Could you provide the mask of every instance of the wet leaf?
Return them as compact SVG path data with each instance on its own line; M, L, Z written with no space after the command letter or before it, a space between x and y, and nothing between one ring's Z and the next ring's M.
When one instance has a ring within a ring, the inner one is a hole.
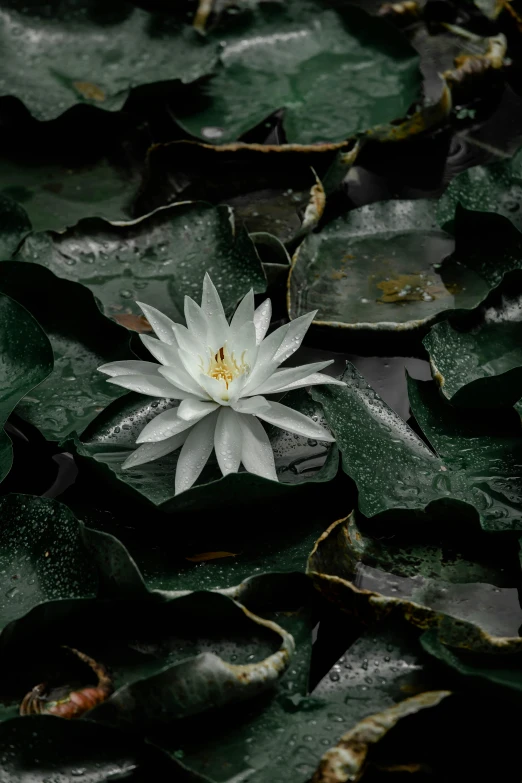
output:
M25 210L13 199L4 194L0 193L0 260L8 259L16 252L17 248L21 241L31 230L31 223Z
M455 518L469 516L471 510L463 505L474 507L484 530L522 530L522 441L520 420L515 411L508 410L495 417L477 416L476 412L458 410L447 404L439 394L434 383L408 379L408 391L411 408L418 424L435 452L391 409L387 406L349 362L344 377L346 387L314 389L311 396L323 405L327 421L335 436L342 455L343 468L356 482L359 492L359 510L368 518L389 513L427 511L437 516L439 509L448 507ZM375 481L375 465L379 465L379 481Z
M362 207L332 221L319 232L308 235L294 256L289 285L288 311L292 319L317 308L316 323L347 328L402 330L415 328L436 318L442 311L466 305L467 296L458 277L442 278L440 271L441 262L453 250L453 239L436 226L434 202L418 200L380 202Z
M53 368L53 353L50 343L41 327L26 309L18 303L4 294L0 294L0 423L2 428L0 432L0 480L4 479L11 469L13 457L11 441L3 429L6 420L20 400L48 377Z
M472 317L455 317L434 326L423 342L429 354L433 375L444 397L454 405L478 408L494 408L505 405L512 406L522 397L522 325L521 321L522 299L522 273L516 271L504 279L504 284L491 295Z
M353 513L348 519L334 524L319 540L310 557L309 572L319 590L349 612L360 615L366 622L389 615L392 622L402 617L419 628L438 627L442 638L459 647L503 653L522 649L518 632L522 619L522 612L518 599L520 572L517 554L511 541L491 541L491 535L465 527L463 533L452 529L428 531L424 528L415 532L400 533L387 540L372 538L365 530L370 526L364 518L358 521Z
M104 783L111 778L119 778L134 783L159 776L163 780L171 779L179 783L204 783L204 779L183 767L181 763L156 747L117 729L96 724L90 721L63 721L50 717L38 716L11 719L0 724L0 762L2 770L2 783L18 783L22 780L32 783L47 783L51 781L84 779L92 783Z
M81 433L92 419L113 400L123 395L125 390L107 383L97 369L101 364L111 360L136 358L129 348L129 333L102 315L91 292L81 285L61 279L48 270L36 264L26 264L15 261L0 263L0 290L14 298L26 307L45 329L54 353L54 369L41 384L18 404L17 413L36 426L49 440L59 440L75 432Z
M223 477L215 459L211 457L196 484L178 496L174 495L174 478L179 451L132 469L123 471L121 465L134 448L136 439L143 426L156 415L170 406L172 401L148 399L132 392L109 406L91 425L76 444L77 453L84 458L101 481L108 481L120 493L147 502L169 513L184 511L225 508L233 496L235 504L260 502L263 497L282 498L298 492L297 487L312 483L321 483L333 479L337 472L338 457L336 447L290 434L274 427L270 435L280 482L276 483L247 472L236 473ZM320 415L320 411L307 394L293 392L285 396L285 403L309 415Z
M222 143L236 139L279 109L284 109L283 124L287 141L293 143L340 142L357 133L401 117L418 97L420 78L414 49L392 27L354 7L338 5L337 10L326 9L319 2L260 3L245 8L214 34L226 43L220 56L221 64L212 79L201 88L196 104L176 108L176 118L185 129L203 140Z
M5 65L0 82L0 94L16 96L23 101L37 119L46 120L56 117L75 104L84 103L113 111L122 108L131 89L140 85L176 80L191 82L210 72L216 63L217 45L194 32L182 11L176 15L147 12L119 0L113 0L103 7L86 0L79 3L54 1L50 5L38 1L28 6L17 0L11 0L5 6L0 31L1 46L5 56Z
M461 204L465 209L480 212L492 212L505 216L520 230L522 230L522 150L508 160L484 166L475 166L457 175L439 202L437 218L441 226L450 229L455 216L457 205Z
M80 221L77 226L62 233L47 232L31 235L22 245L15 259L41 264L65 279L82 283L90 289L101 303L105 314L113 317L130 314L137 315L142 313L134 300L142 301L155 307L177 321L183 320L184 295L189 295L199 302L204 274L207 270L218 289L225 307L231 309L252 286L257 293L265 289L266 282L257 254L243 227L236 224L231 210L226 207L215 207L201 203L189 203L158 210L154 214L133 222L115 224L95 218Z

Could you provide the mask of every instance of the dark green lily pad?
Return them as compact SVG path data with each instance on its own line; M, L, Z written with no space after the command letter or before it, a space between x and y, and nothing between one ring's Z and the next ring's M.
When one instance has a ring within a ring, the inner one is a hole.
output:
M434 201L395 201L391 200L364 206L332 221L319 232L308 235L294 256L289 285L288 305L290 317L295 318L314 309L319 309L315 322L321 325L339 326L354 329L383 329L400 330L415 328L434 319L444 310L465 305L469 295L463 292L459 300L459 277L442 279L440 269L441 262L453 249L453 239L436 226Z
M32 716L8 720L0 724L0 763L2 771L2 783L18 783L22 780L32 783L83 779L92 783L105 783L110 779L123 779L129 783L155 779L172 780L178 783L204 783L204 779L195 773L185 769L181 763L153 745L114 728L99 725L89 721L66 721L44 716Z
M234 498L234 505L250 504L268 497L272 499L298 492L299 486L330 481L337 474L338 458L336 446L308 440L275 428L269 434L274 452L279 484L250 473L240 472L223 477L212 456L194 487L178 495L174 496L174 477L179 451L133 469L122 471L121 464L134 449L137 436L147 422L170 405L169 401L150 399L131 393L112 404L90 425L76 445L77 453L94 469L100 481L109 482L123 495L146 502L166 512L225 508ZM305 392L293 392L284 397L285 403L308 415L320 415L320 409Z
M129 337L127 330L103 316L91 292L81 285L61 279L48 270L36 264L26 264L15 261L0 263L0 291L10 295L26 307L45 329L54 353L54 369L35 391L26 395L17 407L17 413L36 426L49 440L59 440L75 432L81 433L92 419L113 400L122 396L126 390L107 383L97 370L101 363L114 360L135 358L128 345Z
M522 529L522 436L520 419L514 410L509 409L492 417L455 409L444 401L433 382L424 383L408 379L409 400L414 416L436 453L392 410L381 399L349 363L344 376L346 387L314 389L311 396L323 405L327 421L335 436L342 455L343 468L356 482L359 492L359 509L368 519L389 513L428 511L437 517L437 504L457 520L470 515L470 506L474 508L484 529L491 531ZM379 468L376 482L376 464Z
M203 140L220 143L236 139L279 109L284 109L283 125L288 143L340 142L352 135L403 116L419 95L420 75L416 53L399 33L384 22L354 7L341 5L334 11L317 2L294 0L286 3L257 3L244 8L213 34L226 44L220 56L221 65L212 79L201 87L196 104L176 108L176 118L185 129Z
M16 251L21 241L31 230L31 223L26 212L15 200L10 198L7 194L0 192L0 260L10 258Z
M459 646L503 652L522 648L522 640L517 637L522 618L518 595L521 576L517 554L512 542L492 541L490 534L479 531L452 534L448 530L443 534L418 530L416 538L410 534L396 535L390 540L372 539L364 530L367 520L358 523L353 513L348 519L337 523L320 539L310 557L309 571L317 586L327 597L345 594L346 606L367 620L391 614L395 618L401 616L420 628L439 626L444 637Z
M53 354L51 346L43 330L26 309L6 295L0 293L0 424L2 428L0 432L0 480L4 479L11 467L13 457L11 441L3 429L6 420L20 400L48 377L53 368Z
M182 10L177 15L150 13L120 0L111 0L102 6L90 0L43 3L38 1L29 5L11 0L5 4L0 30L0 40L6 63L0 81L0 95L13 95L21 99L37 119L46 120L56 117L75 104L84 103L114 111L122 108L131 89L140 85L176 80L191 82L210 72L216 64L217 45L197 34Z
M131 217L133 199L139 184L138 178L130 172L112 165L105 158L91 165L50 164L7 159L0 160L0 175L2 179L0 193L18 203L21 225L19 241L13 242L9 253L0 245L0 259L7 259L15 252L20 240L29 232L31 225L34 231L54 230L59 231L74 225L84 217L100 217L110 220L127 220ZM2 223L6 218L6 209L4 201L0 199L0 211Z
M505 216L520 230L522 230L522 149L510 160L494 163L488 166L477 166L470 168L456 176L439 202L437 217L440 225L450 230L454 220L458 204L471 211L496 213Z
M270 232L286 243L301 229L303 216L310 198L310 188L316 184L313 170L320 176L328 169L336 153L327 145L316 147L232 144L215 147L188 141L153 145L147 156L147 167L142 187L135 206L136 214L143 214L169 203L203 198L217 204L227 204L233 207L249 232Z
M521 656L520 652L502 656L501 660L496 656L475 653L463 650L444 644L440 637L437 629L433 628L427 631L421 636L420 641L425 651L464 677L470 679L470 686L475 689L478 685L487 686L493 685L509 691L519 698L522 694L522 679Z
M96 218L83 220L75 227L63 233L45 232L27 237L15 259L43 264L61 278L82 283L90 289L101 303L105 314L125 322L125 316L141 314L135 300L154 306L174 320L183 320L184 295L189 295L199 302L205 272L209 272L226 308L231 309L250 288L259 293L265 289L266 281L254 247L244 228L235 223L233 211L226 207L215 207L202 203L190 203L157 210L154 214L133 222L114 224Z
M522 323L520 319L522 308L522 273L518 271L510 274L505 280L503 285L490 296L472 317L457 317L433 326L423 343L429 353L433 376L445 398L454 405L479 408L496 408L500 406L513 406L522 396Z

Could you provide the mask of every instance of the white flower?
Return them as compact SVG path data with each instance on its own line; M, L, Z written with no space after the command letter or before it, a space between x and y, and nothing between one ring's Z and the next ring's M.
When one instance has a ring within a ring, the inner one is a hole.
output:
M204 280L201 308L190 297L185 297L185 315L187 327L175 323L153 307L138 302L158 338L140 335L144 344L159 363L130 360L105 364L98 369L110 376L109 382L142 394L181 401L178 406L159 414L145 426L137 439L139 446L122 465L129 468L154 460L182 447L177 464L175 482L176 494L188 489L196 482L214 447L222 475L238 471L241 462L247 471L277 481L274 459L270 441L259 419L301 436L331 442L335 440L329 432L306 416L278 402L267 400L264 395L284 392L301 387L325 383L345 385L340 381L320 373L331 361L318 362L304 366L279 369L280 365L298 349L315 315L309 313L281 327L265 338L271 318L271 302L267 298L255 311L253 290L243 298L229 325L217 291L207 273Z

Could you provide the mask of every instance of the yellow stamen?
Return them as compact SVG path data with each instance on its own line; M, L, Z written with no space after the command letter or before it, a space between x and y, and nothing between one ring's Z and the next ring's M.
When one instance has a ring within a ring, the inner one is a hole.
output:
M210 356L208 368L206 374L215 379L224 381L227 389L233 380L249 371L249 367L246 363L244 358L246 351L242 353L239 362L235 357L233 353L229 353L226 344L220 348L216 354Z

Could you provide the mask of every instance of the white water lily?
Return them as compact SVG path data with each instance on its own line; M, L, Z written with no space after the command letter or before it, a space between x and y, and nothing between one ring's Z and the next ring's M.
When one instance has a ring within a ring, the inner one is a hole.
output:
M111 377L108 382L147 395L181 401L178 406L160 413L145 426L136 441L140 445L122 465L126 469L157 459L181 447L176 469L175 490L177 494L191 487L197 479L214 449L223 475L238 471L241 464L249 472L277 481L273 452L261 420L301 436L331 442L335 440L328 431L308 417L278 402L268 400L263 396L319 384L345 384L320 372L333 362L325 361L280 370L280 365L298 349L316 313L307 314L279 328L265 338L271 319L271 303L268 298L255 310L253 290L242 299L229 325L218 293L207 273L204 280L201 307L189 297L185 297L186 327L176 323L153 307L138 303L157 336L140 335L145 346L159 363L133 360L107 363L97 369Z

